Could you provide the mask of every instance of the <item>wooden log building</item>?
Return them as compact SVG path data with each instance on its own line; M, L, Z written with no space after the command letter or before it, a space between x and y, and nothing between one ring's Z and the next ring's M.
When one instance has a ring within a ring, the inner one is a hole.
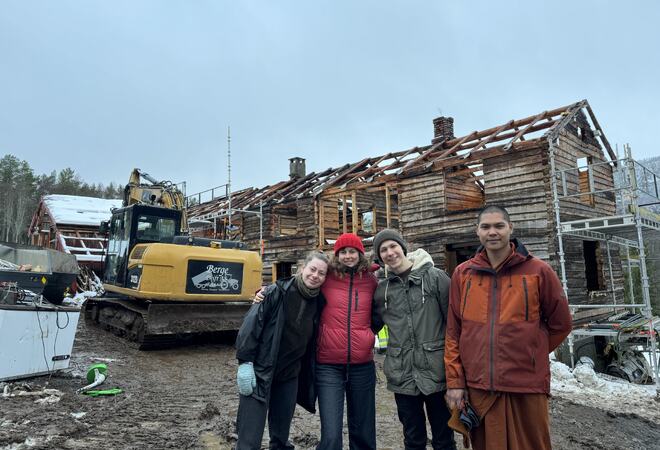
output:
M563 221L615 215L616 203L612 192L599 192L613 189L615 156L587 101L582 101L458 137L454 137L452 117L439 117L433 120L434 136L429 145L373 157L318 173L305 174L305 159L291 158L289 179L271 186L246 189L232 194L232 208L249 212L235 211L228 223L228 198L222 197L191 207L188 214L194 220L208 220L206 230L198 229L194 234L244 240L252 250L262 248L265 281L290 275L307 251L314 248L330 250L335 239L343 232L354 232L363 238L368 249L370 238L385 227L399 229L413 248L421 246L431 254L437 266L451 273L456 265L470 257L477 250L476 215L485 204L500 204L508 209L515 227L514 235L522 240L532 253L548 262L559 272L556 210ZM600 242L564 237L564 245L569 297L574 304L611 302L610 276L607 255ZM556 200L553 195L550 152L554 154L555 170L576 169L563 177L561 189L585 194ZM624 284L618 246L609 248L615 285ZM263 212L263 243L259 242L260 224L259 209Z
M29 226L28 233L32 245L59 250L63 252L75 255L80 267L92 270L98 274L102 272L107 239L99 231L100 223L110 219L112 209L121 207L122 200L113 200L71 195L44 195L40 201Z

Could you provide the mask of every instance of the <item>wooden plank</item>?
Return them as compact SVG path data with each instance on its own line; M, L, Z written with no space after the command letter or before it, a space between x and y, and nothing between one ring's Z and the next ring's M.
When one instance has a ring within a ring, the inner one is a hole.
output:
M354 190L351 197L352 199L352 233L357 234L359 224L358 213L358 206L357 202L356 193Z
M503 150L503 145L495 146L496 147L485 148L470 154L466 155L451 157L435 161L433 164L433 169L438 170L458 164L467 164L479 161L484 161L490 158L496 158L508 153ZM513 147L516 152L547 147L547 143L538 139L525 142L516 142Z
M523 128L505 145L504 149L508 151L516 140L523 138L521 137L526 133L540 120L547 117L548 112L544 111L536 116Z
M600 133L600 138L604 145L609 155L612 160L616 160L616 155L612 148L595 116L590 106L587 101L586 105L586 109L594 125Z
M416 165L424 160L437 149L442 147L445 141L444 138L443 140L434 144L420 154L417 158L409 160L403 167L399 169L399 173L403 172L412 167Z
M343 195L341 199L342 203L342 233L347 233L347 204L346 197L344 196Z
M385 188L385 193L386 215L386 224L387 228L391 228L391 213L390 194L390 190L388 185L386 185Z
M453 153L457 152L464 143L469 140L476 139L479 133L476 131L468 135L467 135L460 139L451 141L450 142L456 141L449 149L445 150L431 160L428 164L431 165L435 162L441 159L453 154Z
M485 147L487 144L496 139L500 132L504 131L505 129L509 128L514 125L512 124L516 121L512 120L501 126L492 133L485 139L479 141L478 145L474 147L471 151L476 151L480 149Z
M321 198L318 199L319 209L318 207L319 213L319 241L321 244L325 242L324 231L324 208L324 200Z

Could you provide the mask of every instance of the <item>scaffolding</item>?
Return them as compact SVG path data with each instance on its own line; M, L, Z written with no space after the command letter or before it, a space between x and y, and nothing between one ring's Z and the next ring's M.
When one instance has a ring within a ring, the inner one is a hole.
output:
M194 194L186 198L187 204L189 204L191 199L196 201L200 205L202 197L210 193L211 197L211 201L222 202L226 203L226 207L193 216L189 220L190 228L195 228L200 231L205 230L207 226L213 229L213 236L216 237L218 233L218 219L223 222L224 239L231 240L231 232L240 229L232 224L232 214L237 213L256 215L259 219L259 252L263 257L264 251L263 228L263 201L259 201L259 210L232 207L232 195L229 184L224 184L211 189ZM225 191L224 195L216 195L216 192L220 192ZM239 193L240 198L243 192Z
M573 316L581 309L595 308L610 314L607 325L597 322L590 322L586 327L573 329L568 341L572 367L575 363L574 341L577 337L602 336L615 341L617 345L641 346L644 352L649 355L649 365L656 384L656 389L660 391L660 362L658 358L657 335L660 328L660 318L653 317L648 273L647 269L645 240L652 234L660 233L660 216L643 207L660 203L660 177L633 159L629 145L624 146L624 158L558 170L555 158L555 142L550 142L551 181L558 245L559 264L561 281ZM607 274L611 303L574 304L569 296L565 252L564 237L570 237L604 243L606 250ZM616 201L616 215L584 218L578 220L562 221L561 199L577 198L589 201L595 195L607 195ZM625 299L622 286L616 286L613 273L611 249L612 244L624 250L627 262L621 256L622 268L628 272L629 300ZM611 189L596 189L593 176L594 168L600 165L610 165L614 174L614 183ZM635 290L633 279L633 267L638 267L642 288ZM580 172L588 174L583 183L575 183L579 178ZM631 257L631 248L637 252L637 258Z

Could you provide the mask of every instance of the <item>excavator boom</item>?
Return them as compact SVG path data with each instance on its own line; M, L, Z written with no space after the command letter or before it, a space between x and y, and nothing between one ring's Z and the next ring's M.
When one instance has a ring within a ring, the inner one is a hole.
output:
M124 193L123 206L129 206L135 204L141 204L157 206L173 209L181 211L181 232L186 233L188 229L187 215L186 211L184 195L178 188L176 184L166 180L158 181L147 173L135 168L131 173L128 183L125 188Z

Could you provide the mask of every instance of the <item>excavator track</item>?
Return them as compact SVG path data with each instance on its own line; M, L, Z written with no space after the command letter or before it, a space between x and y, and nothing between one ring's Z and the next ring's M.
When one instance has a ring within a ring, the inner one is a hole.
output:
M196 304L186 303L161 303L138 301L132 299L108 297L88 298L84 306L85 319L99 325L114 334L124 338L133 343L141 350L147 350L175 345L193 336L204 334L238 330L251 304L246 302Z

